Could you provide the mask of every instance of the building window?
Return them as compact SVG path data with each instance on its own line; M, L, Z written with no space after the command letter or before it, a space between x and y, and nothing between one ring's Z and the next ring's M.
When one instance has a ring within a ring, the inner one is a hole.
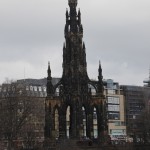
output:
M34 86L34 91L37 91L37 86Z
M29 91L29 87L27 86L26 85L26 90Z
M111 134L117 137L119 135L125 135L125 130L123 129L112 129Z
M118 112L108 112L108 119L115 120L119 120L120 118L120 113Z
M108 89L107 92L107 94L115 94L115 90L111 89Z
M33 87L31 85L30 87L30 91L33 91Z
M42 89L42 88L39 86L38 88L41 93Z
M107 99L108 103L113 104L120 104L120 102L119 97L112 97L108 96Z
M115 121L115 126L120 126L120 121Z
M112 111L119 112L120 110L120 109L119 105L116 105L108 104L108 111Z
M44 85L43 90L45 93L46 91L46 87Z
M121 122L121 126L125 126L125 122Z

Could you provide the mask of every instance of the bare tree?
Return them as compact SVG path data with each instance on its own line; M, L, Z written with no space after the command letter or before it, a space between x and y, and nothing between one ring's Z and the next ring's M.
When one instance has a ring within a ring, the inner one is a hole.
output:
M22 126L27 122L27 119L30 114L31 114L32 110L32 106L31 99L27 94L25 88L25 87L22 83L22 85L15 83L17 82L12 82L8 83L8 82L4 84L3 83L2 89L0 95L0 129L1 139L7 141L8 145L8 150L9 150L13 149L14 145L14 141L17 141L17 138L21 131Z

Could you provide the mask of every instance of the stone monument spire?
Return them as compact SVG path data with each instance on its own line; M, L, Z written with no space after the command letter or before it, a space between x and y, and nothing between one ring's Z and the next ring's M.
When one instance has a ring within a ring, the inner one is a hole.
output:
M45 101L45 113L46 111L45 120L45 138L54 138L56 134L60 137L65 137L74 138L78 139L83 136L86 136L90 138L96 136L100 138L102 134L100 133L107 129L105 122L105 114L104 110L105 104L105 100L103 94L103 90L102 71L101 64L99 64L98 75L98 81L90 80L87 74L86 49L85 43L83 41L83 28L81 22L81 14L80 10L76 11L77 4L77 0L68 0L69 7L66 11L66 22L64 32L65 41L63 45L63 72L62 77L58 83L53 86L51 81L51 76L50 63L48 66L47 89L47 97ZM95 135L94 127L94 121L93 123L95 110L96 108L96 113L97 123L96 127L97 131Z

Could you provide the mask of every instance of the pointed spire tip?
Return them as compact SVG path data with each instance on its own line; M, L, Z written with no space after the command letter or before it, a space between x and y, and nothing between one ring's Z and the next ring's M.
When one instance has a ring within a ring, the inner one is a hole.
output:
M150 80L150 64L149 66L149 82Z
M99 65L101 65L101 61L99 59Z
M48 61L48 66L50 66L50 61Z

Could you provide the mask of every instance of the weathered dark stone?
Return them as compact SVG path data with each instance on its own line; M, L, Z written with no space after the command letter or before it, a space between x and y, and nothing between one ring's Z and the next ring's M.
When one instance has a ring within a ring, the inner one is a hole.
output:
M76 12L77 0L69 0L70 12L66 11L66 15L65 36L65 41L63 49L63 73L62 77L59 82L59 83L54 86L52 86L50 64L48 68L47 89L47 97L45 103L46 116L45 117L45 138L52 138L55 131L55 110L58 109L59 119L59 137L66 137L66 112L69 105L70 107L70 125L69 132L71 138L77 138L81 137L81 131L83 123L83 114L82 107L86 108L85 109L86 119L86 134L90 139L93 135L93 112L95 107L96 109L98 124L98 137L104 136L104 131L107 131L107 119L105 111L105 98L103 94L103 84L102 80L103 78L102 73L101 64L99 64L98 75L98 81L91 81L88 76L87 73L86 50L85 45L82 39L83 37L83 28L81 22L81 15L80 10L78 13ZM93 97L90 86L94 88L96 92ZM59 90L59 95L56 95L56 90L60 89Z

